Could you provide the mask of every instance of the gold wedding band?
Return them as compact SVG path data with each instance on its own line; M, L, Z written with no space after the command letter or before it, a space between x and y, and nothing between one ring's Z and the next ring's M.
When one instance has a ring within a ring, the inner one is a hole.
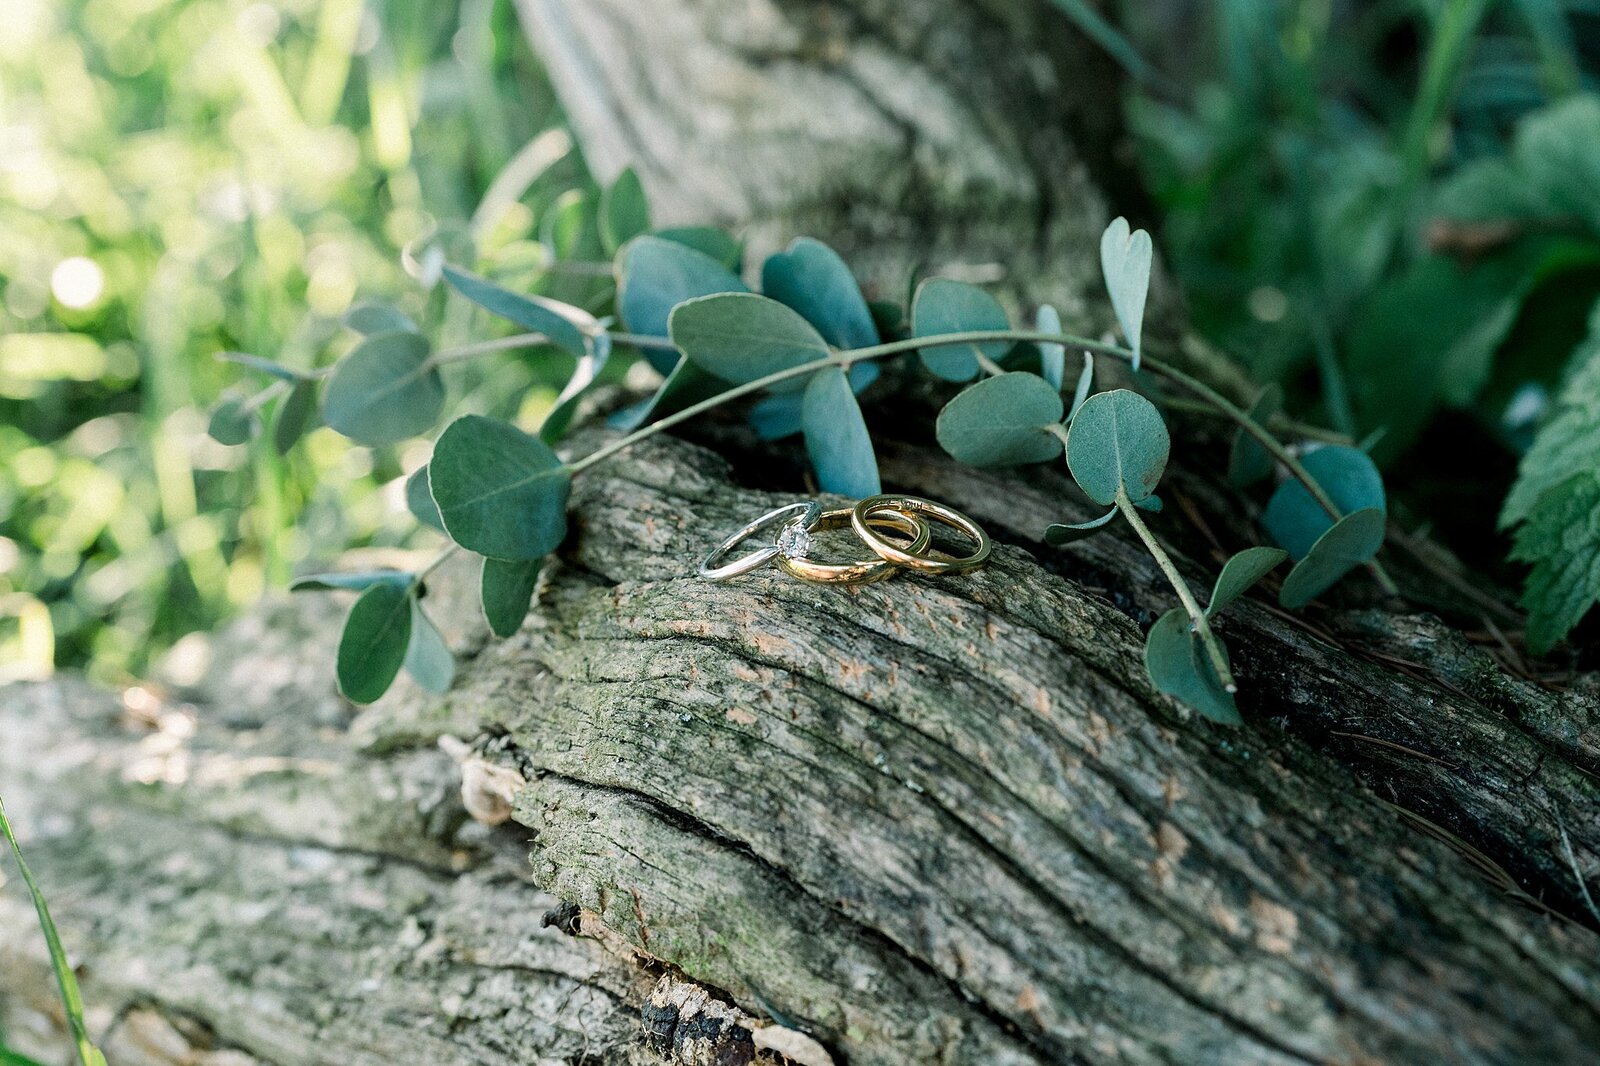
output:
M884 561L927 574L950 574L963 572L982 565L989 557L992 547L989 537L977 523L960 512L930 500L916 496L884 494L866 498L855 504L851 511L851 525L858 536ZM971 538L977 546L971 554L957 558L936 559L898 547L884 538L872 528L872 519L887 512L926 519L956 529Z
M818 562L806 557L813 546L810 534L849 527L853 524L852 508L841 508L823 513L807 527L793 522L785 528L778 541L777 565L792 576L814 583L865 584L883 580L893 575L898 568L897 564L881 558L839 564ZM924 552L931 539L931 530L920 518L895 511L881 511L867 518L869 525L893 530L905 535L909 540L905 550L912 553Z

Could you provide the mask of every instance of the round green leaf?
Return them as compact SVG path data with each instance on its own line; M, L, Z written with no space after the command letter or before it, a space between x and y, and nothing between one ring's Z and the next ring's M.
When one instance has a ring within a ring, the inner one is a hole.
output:
M416 597L411 597L411 619L410 636L404 662L405 669L423 688L436 693L446 693L451 686L455 672L455 659L442 636L423 610Z
M1206 613L1209 617L1216 615L1243 594L1288 557L1286 552L1276 548L1258 546L1245 549L1231 557L1225 564L1217 579Z
M1366 509L1387 510L1382 478L1369 456L1354 447L1333 445L1319 448L1303 456L1302 464L1328 495L1343 515ZM1262 523L1271 538L1298 560L1305 557L1315 542L1333 526L1334 521L1298 480L1290 479L1279 485L1262 516Z
M1114 506L1110 511L1098 518L1079 523L1063 524L1058 523L1049 525L1045 532L1045 541L1052 546L1060 546L1092 536L1106 527L1119 513Z
M447 264L443 269L443 275L449 284L465 297L494 314L510 321L529 331L544 334L551 344L579 357L588 353L586 335L592 335L599 328L595 318L580 308L535 295L518 294L487 280Z
M278 408L274 430L274 442L277 452L284 456L304 434L314 419L316 407L316 382L310 379L304 379L296 382Z
M879 343L880 337L867 304L853 275L840 256L825 244L810 238L797 238L785 252L775 253L766 260L762 273L762 292L796 311L816 328L829 344L842 349L867 347Z
M485 558L480 579L480 598L485 617L493 633L502 638L513 636L519 629L528 611L544 560L510 561Z
M368 587L355 602L346 620L337 655L337 677L340 690L349 699L358 703L372 703L387 691L407 657L412 627L412 599L406 587L388 582L379 582Z
M1273 457L1258 440L1241 428L1235 434L1231 445L1228 469L1228 480L1236 487L1246 487L1270 476L1274 468ZM1252 420L1264 426L1282 409L1283 393L1279 386L1272 384L1264 388L1253 403L1248 413Z
M1126 219L1119 217L1110 224L1102 236L1101 249L1101 263L1113 309L1133 355L1132 368L1138 371L1140 363L1142 325L1153 258L1153 245L1150 235L1144 230L1131 231Z
M1004 310L989 293L975 286L949 279L931 278L918 285L912 307L912 334L918 338L973 331L1006 330L1011 326ZM974 344L946 345L921 349L920 356L926 368L941 379L966 382L977 375L980 369L978 354L997 362L1010 350L1013 342L1001 340Z
M702 370L728 382L747 383L780 371L829 357L830 350L818 331L795 311L777 301L749 293L727 293L690 300L677 306L670 315L670 334L675 345ZM778 389L803 388L806 380L799 378L780 383Z
M687 300L718 293L747 293L748 288L728 267L703 251L675 240L647 234L630 241L617 256L619 289L615 307L629 332L662 338L669 335L669 318L674 307ZM650 364L663 374L671 373L678 357L670 352L650 350L645 353Z
M425 463L407 477L405 483L405 497L408 511L421 523L442 532L445 528L437 507L432 497L428 479L428 469Z
M959 393L941 411L936 422L936 436L941 446L956 460L978 466L1001 466L1040 462L1058 458L1063 448L1059 437L1052 431L1060 425L1065 409L1059 391L1042 378L1031 373L1011 372L982 380Z
M553 551L564 539L567 526L565 509L571 478L568 469L545 443L504 421L468 414L453 421L440 436L428 465L430 489L448 534L463 547L483 555L508 560L535 560Z
M348 328L364 335L401 330L413 332L420 332L414 321L391 305L375 301L362 301L351 306L342 317L343 324Z
M602 195L600 204L599 227L602 241L608 252L613 253L630 239L649 230L650 219L647 201L640 181L633 167L626 167Z
M1147 637L1145 652L1145 663L1148 675L1158 690L1177 699L1211 720L1228 725L1243 724L1234 697L1224 689L1192 628L1190 619L1183 609L1179 608L1164 613L1152 627Z
M1329 588L1353 569L1371 560L1383 545L1386 525L1385 512L1374 507L1346 515L1324 533L1290 572L1280 591L1279 602L1285 608L1296 609L1305 605Z
M219 443L230 446L244 444L258 432L260 427L259 419L255 408L247 406L247 399L239 396L230 396L222 399L213 410L208 425L208 434Z
M444 404L445 392L442 378L430 362L430 344L418 333L401 330L374 334L366 338L339 362L325 389L322 404L324 423L342 434L361 443L374 446L395 443L426 431L435 423Z
M802 416L807 451L822 490L856 498L876 495L882 491L872 442L846 373L840 366L829 366L812 375L803 393Z
M1069 468L1076 482L1091 499L1105 506L1114 503L1120 486L1134 503L1153 495L1168 462L1170 439L1160 412L1148 400L1128 390L1118 389L1088 397L1069 427L1066 451Z

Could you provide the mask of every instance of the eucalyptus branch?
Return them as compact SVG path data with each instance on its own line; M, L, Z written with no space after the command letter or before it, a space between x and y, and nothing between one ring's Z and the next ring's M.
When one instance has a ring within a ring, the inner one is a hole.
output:
M1209 620L1173 561L1145 523L1123 487L1118 486L1115 504L1144 544L1178 596L1202 644L1222 686L1229 694L1238 691L1225 651L1210 626Z

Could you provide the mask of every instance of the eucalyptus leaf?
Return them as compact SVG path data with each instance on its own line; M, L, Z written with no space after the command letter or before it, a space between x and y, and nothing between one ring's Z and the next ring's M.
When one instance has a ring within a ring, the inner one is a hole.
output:
M1126 218L1118 217L1106 229L1101 240L1101 264L1113 308L1123 333L1133 354L1132 367L1136 372L1140 367L1142 323L1147 297L1153 257L1153 245L1150 235L1144 230L1131 231Z
M406 587L387 582L379 582L368 587L356 601L346 619L337 654L337 678L340 690L351 701L362 704L374 702L387 691L407 657L412 627L412 598Z
M284 381L295 382L308 377L304 373L272 360L246 353L227 351L217 353L216 358L221 361L233 363L271 376Z
M441 694L449 691L455 675L455 659L443 637L427 615L416 597L411 597L411 615L410 636L404 660L404 669L426 690Z
M882 491L872 441L843 367L829 366L812 375L803 393L802 416L807 451L822 490L856 498L876 495Z
M825 244L810 238L797 238L786 251L772 254L762 266L762 290L765 295L782 303L796 311L816 328L829 345L843 349L868 347L879 343L880 337L868 306L854 277L840 256Z
M1343 515L1365 509L1386 510L1386 498L1381 476L1369 456L1355 447L1331 445L1318 448L1302 457L1301 463ZM1288 479L1278 486L1262 516L1262 523L1271 538L1297 560L1305 557L1317 540L1333 526L1334 520L1297 479Z
M1040 354L1041 375L1058 392L1063 388L1065 368L1065 346L1057 343L1040 342L1037 346ZM1037 332L1057 334L1061 333L1062 326L1059 314L1051 305L1046 304L1039 307L1035 321L1035 328Z
M1140 500L1134 501L1134 506L1139 509L1153 513L1161 513L1164 509L1164 501L1157 495L1151 495Z
M247 398L236 395L226 396L213 408L208 425L208 435L219 443L230 446L245 444L260 431L260 421L256 409L250 405Z
M725 293L693 299L677 306L670 315L670 334L675 345L701 369L718 378L735 383L747 383L781 371L827 358L831 353L823 338L810 323L783 303L750 293ZM781 382L775 390L804 388L803 377Z
M622 321L631 333L660 337L669 336L669 318L673 308L687 300L719 293L747 293L749 289L725 264L695 248L661 236L647 235L631 240L618 255L619 290L615 304ZM665 375L672 371L678 357L671 352L647 350L645 356L652 366Z
M1104 529L1120 512L1114 507L1104 515L1098 518L1079 523L1061 524L1051 524L1045 531L1045 541L1052 546L1061 546L1093 535Z
M705 226L659 228L652 235L658 238L688 247L709 257L737 276L741 268L743 256L743 245L729 232L720 228Z
M401 330L412 332L421 332L413 320L393 306L378 301L362 301L351 306L342 317L342 322L347 328L364 335Z
M274 428L274 445L279 455L286 455L310 427L316 415L316 382L311 379L302 379L295 383L278 408Z
M439 437L428 465L430 488L448 534L461 546L483 555L507 560L535 560L552 552L565 537L567 525L565 508L571 481L570 471L545 443L506 422L478 415L465 415L452 422Z
M325 573L306 575L292 580L289 586L291 592L314 590L364 590L378 584L389 584L403 589L411 585L416 575L406 571L383 569L384 570Z
M338 432L361 443L374 446L395 443L423 432L435 424L445 401L443 380L430 360L430 343L419 334L404 330L378 333L367 337L339 362L325 389L322 402L323 421Z
M914 337L923 338L963 332L1005 330L1011 327L1005 311L990 293L975 286L949 279L931 278L918 285L912 306L912 332ZM949 381L968 381L980 372L979 354L995 362L1003 358L1013 345L1010 341L998 340L978 343L944 345L922 349L919 353L925 367L936 376Z
M1274 468L1274 458L1257 439L1241 428L1235 434L1229 452L1228 481L1236 487L1246 487L1270 476ZM1252 420L1265 427L1282 408L1284 392L1277 384L1269 384L1260 393L1250 407L1248 414Z
M1371 560L1383 545L1386 523L1385 513L1381 509L1369 508L1346 515L1320 536L1287 576L1280 591L1279 602L1285 608L1296 609L1305 605L1325 591L1353 569Z
M423 464L409 475L405 482L405 497L408 511L421 523L442 532L446 531L443 521L431 494L427 464Z
M1241 596L1287 558L1287 552L1277 548L1257 546L1242 550L1227 561L1219 574L1209 603L1205 612L1209 616L1215 616Z
M535 295L517 294L494 283L450 265L443 267L443 276L449 284L465 297L494 314L510 321L529 331L543 334L551 344L579 357L587 353L586 335L592 335L599 327L593 316L577 307Z
M602 195L599 214L599 229L603 245L612 254L629 240L650 229L650 218L647 201L640 181L633 167L626 167Z
M1147 637L1145 652L1145 663L1148 675L1158 690L1177 699L1211 720L1228 725L1239 725L1243 722L1232 694L1225 690L1192 628L1191 620L1183 609L1177 608L1164 613L1152 627Z
M1088 397L1069 427L1066 451L1069 468L1076 482L1091 499L1105 506L1114 503L1120 486L1134 504L1152 495L1159 483L1169 457L1170 441L1166 426L1154 404L1130 390L1118 389Z
M603 333L594 337L589 352L580 358L572 375L557 398L556 403L540 426L539 435L542 440L553 444L564 436L576 414L579 401L599 377L609 359L612 348L610 335Z
M484 558L480 581L480 595L483 612L492 632L502 638L513 636L519 629L528 612L544 560L510 561Z
M1085 350L1083 354L1083 366L1078 378L1068 420L1075 418L1090 394L1093 384L1095 368L1093 355Z
M1063 445L1057 434L1065 409L1060 392L1039 375L1022 372L1010 372L976 382L953 398L940 412L935 426L938 443L956 460L976 466L1001 466L1048 461L1060 457Z

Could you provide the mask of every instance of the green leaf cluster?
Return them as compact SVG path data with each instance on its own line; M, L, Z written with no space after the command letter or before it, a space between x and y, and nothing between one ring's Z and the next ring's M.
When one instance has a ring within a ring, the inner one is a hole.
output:
M1516 529L1512 559L1532 565L1522 603L1529 612L1527 640L1533 651L1544 652L1565 636L1600 598L1600 307L1598 303L1591 318L1591 330L1556 401L1554 414L1542 428L1519 466L1518 476L1500 514L1500 527Z

